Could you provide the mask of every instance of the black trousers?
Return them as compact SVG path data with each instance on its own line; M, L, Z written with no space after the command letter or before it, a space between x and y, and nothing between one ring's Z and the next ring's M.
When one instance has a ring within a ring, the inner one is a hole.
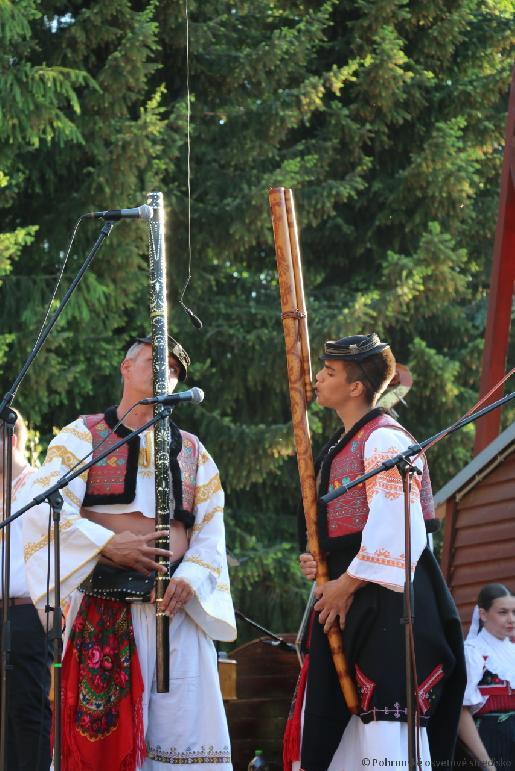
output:
M9 607L11 638L10 667L7 674L7 756L6 771L48 771L51 762L50 749L51 710L48 696L50 684L50 669L51 657L48 642L37 612L32 604ZM0 629L2 624L0 616Z

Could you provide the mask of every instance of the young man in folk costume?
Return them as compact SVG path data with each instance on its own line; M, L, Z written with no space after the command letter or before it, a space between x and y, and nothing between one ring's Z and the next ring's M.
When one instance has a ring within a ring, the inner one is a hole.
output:
M308 634L306 657L292 714L287 725L284 750L285 768L312 771L356 771L364 766L393 761L408 767L408 740L407 736L403 610L404 563L404 505L402 479L396 468L378 475L326 505L319 503L318 524L321 549L327 554L330 582L316 589L316 601ZM420 754L423 767L432 759L443 768L450 768L465 681L461 627L457 612L426 540L435 523L431 487L425 457L415 460L423 475L414 475L411 502L412 573L414 590L414 632L420 720ZM388 344L373 335L359 335L327 342L316 382L317 403L335 410L344 425L323 449L318 464L319 496L355 478L407 448L415 440L387 412L375 406L395 372L395 360ZM342 628L344 653L359 694L359 715L349 714L338 683L325 632L335 623ZM317 566L310 554L302 554L301 568L305 576L314 580Z
M162 568L155 561L158 554L170 554L151 545L156 539L153 430L148 430L65 487L61 529L61 590L64 597L71 595L65 639L63 667L63 771L98 769L102 771L157 771L168 767L218 771L232 770L227 724L219 684L213 639L231 641L236 635L226 560L223 514L224 497L215 463L196 436L172 428L170 459L172 501L170 540L173 574L161 606L170 618L170 693L155 692L155 605L147 600L153 581L143 575ZM63 429L50 444L46 460L35 480L34 495L52 484L105 438L94 457L152 417L153 406L139 405L116 427L124 413L136 402L152 395L152 351L149 338L139 338L129 349L121 366L123 393L120 404L101 414L83 416ZM24 524L25 552L30 589L37 608L46 602L48 506L39 506ZM186 377L189 358L181 346L170 338L169 391ZM50 598L53 594L53 568L50 577ZM144 600L126 601L127 596Z

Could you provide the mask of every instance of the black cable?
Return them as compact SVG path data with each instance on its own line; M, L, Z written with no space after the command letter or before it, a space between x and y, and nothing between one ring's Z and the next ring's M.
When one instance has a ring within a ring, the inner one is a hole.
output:
M184 302L184 297L192 276L191 272L192 258L191 235L191 134L190 129L191 115L190 74L190 64L189 49L190 45L189 22L189 13L188 0L185 0L186 42L186 79L187 101L187 181L188 203L188 273L178 301L190 320L197 329L202 329L203 323L200 319Z
M32 348L34 349L38 344L42 335L55 298L60 285L69 256L74 241L79 227L82 221L83 217L82 215L77 221L74 227L71 238L68 245L58 278L51 298L49 303L42 323L35 342ZM11 400L15 397L19 387L27 373L25 373L18 383L14 392L13 392Z

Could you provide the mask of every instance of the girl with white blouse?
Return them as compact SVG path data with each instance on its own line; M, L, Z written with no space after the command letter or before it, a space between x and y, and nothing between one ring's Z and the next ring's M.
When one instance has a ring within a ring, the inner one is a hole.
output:
M515 598L507 587L501 584L488 584L481 589L473 616L471 628L465 643L465 654L467 669L467 684L459 727L459 737L473 755L489 769L515 768L515 645L511 640L515 632Z

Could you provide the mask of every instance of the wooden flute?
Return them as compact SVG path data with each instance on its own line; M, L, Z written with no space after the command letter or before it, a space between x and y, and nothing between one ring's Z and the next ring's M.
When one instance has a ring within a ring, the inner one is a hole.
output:
M147 194L147 204L154 210L149 225L149 293L153 370L153 391L155 397L168 394L169 368L165 228L163 193L155 192ZM170 437L170 428L169 419L158 421L154 427L154 436L156 523L156 530L163 531L163 535L156 541L156 546L169 550L170 544L168 532L170 528L170 463L169 459ZM155 588L156 610L156 688L159 693L169 693L169 618L161 611L160 606L170 579L169 571L170 563L166 557L160 556L156 561L167 566L166 574L157 574ZM159 410L159 405L155 405L154 411Z
M317 563L317 586L329 581L327 562L320 550L317 526L317 499L316 480L310 436L307 408L313 396L310 350L299 243L294 204L293 192L286 188L273 188L268 192L272 216L286 352L290 399L294 434L302 496L308 535L308 547ZM349 673L342 645L341 631L333 626L327 636L339 682L349 711L356 714L359 706L355 685Z

